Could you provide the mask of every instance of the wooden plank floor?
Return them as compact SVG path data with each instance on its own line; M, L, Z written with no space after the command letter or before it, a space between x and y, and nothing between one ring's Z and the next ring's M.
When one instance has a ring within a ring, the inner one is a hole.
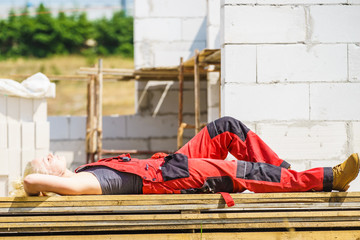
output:
M224 239L227 239L225 232L231 232L229 236L236 233L244 233L250 231L261 234L272 233L273 239L284 239L278 233L300 232L304 235L322 231L328 234L333 231L337 234L344 230L349 237L357 233L360 239L360 192L333 192L329 193L281 193L259 194L231 194L236 204L232 207L227 207L220 194L159 195L119 195L97 196L66 196L44 197L10 198L0 198L0 235L8 237L20 236L24 234L30 234L29 237L50 234L58 234L60 239L68 239L65 234L95 234L115 233L124 236L129 233L134 234L146 235L163 234L162 236L175 236L178 232L183 235L185 239L199 239L199 233L206 234L211 233L217 235L224 233ZM191 232L195 233L187 236ZM285 240L287 235L283 235ZM329 235L326 239L331 239Z

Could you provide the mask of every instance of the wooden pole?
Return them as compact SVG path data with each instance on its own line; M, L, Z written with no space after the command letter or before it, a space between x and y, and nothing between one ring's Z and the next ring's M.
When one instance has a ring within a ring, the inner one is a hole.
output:
M97 148L96 150L98 159L101 159L102 151L102 100L103 82L102 63L102 59L99 59L98 66L97 82L96 87L97 88L96 95L96 110L97 124L96 128L97 132Z
M96 146L94 140L95 121L94 117L95 93L95 79L94 75L91 75L87 86L87 113L86 142L87 162L88 163L94 162L94 155L96 150L95 147Z
M195 134L197 134L200 130L200 82L199 63L199 52L196 48L195 52L194 65L194 94L195 100L194 98L195 106Z
M183 120L183 90L184 72L183 61L183 57L180 58L179 73L178 79L179 81L179 103L178 122L178 128L177 145L177 149L179 149L183 144L183 131L181 131L181 127Z

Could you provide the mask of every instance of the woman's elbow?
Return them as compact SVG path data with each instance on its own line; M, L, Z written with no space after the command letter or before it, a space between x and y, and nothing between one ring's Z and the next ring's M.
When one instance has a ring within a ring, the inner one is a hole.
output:
M38 178L37 174L30 174L25 177L23 181L24 187L25 192L29 195L39 195L40 191L37 189L39 185L38 184Z

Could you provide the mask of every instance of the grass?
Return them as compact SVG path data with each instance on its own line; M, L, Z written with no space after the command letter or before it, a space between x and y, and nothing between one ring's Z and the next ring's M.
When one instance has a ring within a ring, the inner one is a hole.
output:
M14 74L34 74L38 72L50 75L74 75L80 67L92 67L97 60L95 57L90 59L82 56L71 55L69 56L56 56L44 59L25 58L11 59L0 62L0 78ZM86 82L74 81L67 81L56 81L56 99L48 99L48 115L86 115L86 96L87 86ZM103 115L110 115L117 114L122 115L129 114L133 114L135 111L134 103L135 99L135 83L131 81L129 82L104 82L103 89ZM103 68L123 68L134 69L133 59L123 58L118 56L113 56L109 57L103 57Z

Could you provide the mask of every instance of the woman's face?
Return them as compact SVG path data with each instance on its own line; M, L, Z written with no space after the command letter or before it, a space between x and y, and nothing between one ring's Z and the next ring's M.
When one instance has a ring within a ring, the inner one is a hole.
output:
M51 175L62 176L64 173L66 169L66 161L64 157L62 156L55 156L51 154L47 155L49 156L40 159L36 159L32 160L31 164L35 171L35 172L45 174Z

